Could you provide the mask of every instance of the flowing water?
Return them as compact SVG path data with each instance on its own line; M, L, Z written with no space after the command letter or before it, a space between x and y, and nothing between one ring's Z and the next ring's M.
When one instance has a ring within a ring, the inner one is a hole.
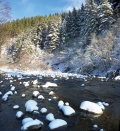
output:
M65 120L68 124L66 127L62 127L54 130L57 131L99 131L99 129L103 129L106 131L119 131L120 121L120 81L108 80L108 81L101 79L103 80L96 78L88 78L86 82L82 79L73 79L71 78L67 80L60 78L56 81L55 82L53 78L46 78L40 79L37 77L33 76L29 77L25 76L22 80L18 80L17 76L14 78L12 83L10 83L10 80L5 80L6 75L1 75L0 77L0 81L4 80L3 81L3 83L0 83L0 90L3 94L10 90L10 84L14 85L15 86L18 93L17 95L9 96L9 99L5 102L0 98L0 131L20 131L21 129L22 124L22 120L17 120L16 117L16 112L19 110L24 112L26 117L28 116L34 118L32 119L37 119L41 120L44 124L42 128L38 130L41 131L49 131L49 123L45 118L47 114L48 113L53 113L55 118L61 119ZM80 104L84 101L100 102L98 101L110 103L109 104L109 106L105 108L102 115L100 116L91 114L87 112L84 112L80 110ZM43 108L43 107L47 108L48 112L46 114L30 114L25 112L25 102L30 99L33 99L37 101L39 109ZM58 108L57 104L59 100L63 100L64 102L68 102L70 105L76 112L74 115L68 117L64 116L62 112ZM39 83L39 85L43 85L44 84L48 81L56 83L59 87L49 88L47 89L39 87L31 84L28 88L20 84L20 81L31 81L36 79L38 79ZM38 100L37 98L33 98L32 96L32 92L34 91L36 90L40 91L40 94L44 96L46 100ZM50 90L55 92L54 96L58 97L54 100L53 96L49 96L49 95ZM14 105L19 105L20 109L16 110L12 109ZM97 124L99 128L97 129L93 129L93 124ZM27 95L26 96L25 98L20 97L23 93ZM85 86L81 86L81 84L85 84ZM48 100L50 97L51 101Z

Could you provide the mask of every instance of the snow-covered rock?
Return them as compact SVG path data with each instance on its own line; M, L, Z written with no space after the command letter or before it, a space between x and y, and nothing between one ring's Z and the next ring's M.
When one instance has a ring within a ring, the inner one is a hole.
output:
M2 94L2 92L0 92L0 97Z
M103 112L101 108L98 104L88 101L85 101L81 103L80 108L80 109L85 110L92 113L97 114L102 114Z
M38 84L38 80L34 80L33 82L33 86L34 85Z
M38 99L44 100L46 98L42 95L40 95L39 94Z
M53 87L57 87L58 85L56 83L46 82L46 84L41 86L44 88Z
M57 119L53 120L51 123L50 121L49 128L51 129L55 129L60 127L68 125L66 124L68 123L64 120L60 119Z
M17 91L14 91L14 94L18 94Z
M51 113L49 113L48 115L47 113L46 120L51 121L53 121L55 119L53 114Z
M24 113L21 111L17 111L16 116L17 119L19 119L23 117Z
M13 92L12 91L8 91L8 92L3 95L5 96L2 96L2 100L7 101L9 95L13 95Z
M51 92L50 90L49 95L51 95L51 96L55 94L52 90Z
M85 85L86 84L81 84L81 87L84 87Z
M105 110L105 108L102 102L97 102L97 104L102 108L100 109Z
M23 99L26 95L24 94L22 94Z
M35 128L33 129L38 129L43 125L43 121L42 123L41 121L37 119L33 120L32 119L30 120L29 118L29 121L25 121L21 123L24 123L22 127L21 126L21 130L26 130L30 127ZM23 120L24 120L24 119L23 118Z
M101 103L105 106L109 106L109 103L103 102Z
M113 79L117 80L120 80L120 76L117 76Z
M69 116L75 114L75 110L71 107L69 106L62 106L61 110L62 110L65 116Z
M28 122L34 120L32 118L28 117L26 119L25 117L22 121L22 125L23 125Z
M27 82L23 82L24 86L26 87L30 86L30 82L29 81Z
M49 98L48 101L51 101L53 99Z
M64 103L61 99L58 103L58 106L60 110L64 105Z
M95 123L93 126L94 128L98 128L98 127Z
M42 113L46 113L47 111L47 109L45 108L41 108L40 112Z
M0 81L0 84L4 82L2 81Z
M38 110L37 103L36 101L32 100L28 100L25 104L26 110L27 112L31 112L35 110Z
M64 103L66 104L64 105L69 106L69 103L67 102Z
M14 91L15 90L15 86L12 86L11 89L11 91Z
M19 105L15 105L14 107L13 105L13 109L19 109Z
M36 97L40 94L39 91L33 91L32 96L35 97Z
M40 114L39 111L33 111L33 114L37 115L35 114Z

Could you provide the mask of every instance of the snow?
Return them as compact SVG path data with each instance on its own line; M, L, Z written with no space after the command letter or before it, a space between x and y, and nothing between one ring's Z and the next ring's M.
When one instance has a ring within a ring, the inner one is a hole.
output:
M59 110L60 109L63 111L64 115L69 116L73 114L75 114L75 110L70 106L69 105L68 101L67 103L66 101L65 106L64 103L61 99L58 103Z
M8 91L8 92L3 95L5 96L2 96L2 100L7 101L9 95L13 95L12 91Z
M49 71L37 70L33 70L21 71L16 69L0 68L0 71L5 73L6 75L10 77L12 76L16 77L14 76L21 76L21 78L25 75L32 76L30 75L34 75L37 76L37 74L39 79L39 76L42 80L42 76L46 77L51 76L52 78L52 76L60 78L74 77L75 78L83 78L81 79L87 78L87 76L79 74L71 73L63 73L60 71ZM24 82L22 83L26 86L29 86L29 82Z
M67 106L69 106L69 103L67 102L64 104Z
M42 113L46 113L47 111L47 109L45 108L41 108L40 112Z
M50 121L49 128L51 129L55 129L60 127L68 125L66 124L68 123L64 120L60 119L57 119L53 120L51 123Z
M11 91L14 91L15 90L15 86L12 86L11 89Z
M104 131L104 129L100 129L99 131Z
M117 76L113 79L117 80L120 80L120 76Z
M62 106L61 110L62 110L65 116L69 116L76 113L75 112L75 111L72 107L68 106Z
M33 86L34 85L38 84L38 80L34 80L33 82Z
M41 100L45 99L43 95L39 95L38 98L39 99L43 99Z
M33 96L36 97L40 94L39 91L33 91Z
M29 81L27 82L23 82L24 86L26 87L30 86Z
M98 104L88 101L85 101L81 103L80 108L80 109L85 110L92 113L97 114L102 114L103 112L101 108Z
M44 125L42 124L44 123L37 119L33 120L28 119L30 120L26 122L25 121L22 127L21 126L21 130L26 130L31 126L40 125ZM22 121L22 123L23 123L23 122Z
M0 84L4 82L2 81L0 81Z
M28 122L34 120L32 118L28 117L29 118L24 118L22 121L22 125L23 125Z
M61 99L58 103L59 110L60 108L61 110L64 105L64 103Z
M54 92L52 91L50 91L49 94L49 95L53 96L51 95L54 95Z
M109 103L103 102L101 103L105 106L109 106Z
M102 108L100 109L105 110L105 108L102 102L97 102L97 104Z
M18 94L17 91L14 91L14 94Z
M37 103L37 102L33 100L29 100L25 103L26 111L31 112L35 110L38 110Z
M22 117L24 113L21 111L17 111L16 116L17 118L21 118Z
M96 124L92 126L95 128L99 128L98 127Z
M14 107L13 105L13 109L19 109L19 105L15 105Z
M55 119L53 114L51 113L50 113L46 115L46 120L51 121L53 121Z
M85 85L86 84L81 84L81 87L84 87Z
M49 82L45 82L47 83L46 84L41 86L45 88L52 87L57 87L57 84Z
M2 94L2 92L0 92L0 97Z
M22 97L25 97L25 94L22 94Z

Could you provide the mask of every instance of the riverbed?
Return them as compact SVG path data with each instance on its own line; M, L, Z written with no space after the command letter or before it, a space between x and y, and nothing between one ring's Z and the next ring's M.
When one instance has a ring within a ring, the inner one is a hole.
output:
M76 78L70 77L66 79L64 78L60 78L42 77L42 80L40 77L32 75L30 76L24 76L21 80L16 77L12 77L11 82L10 79L4 79L8 77L4 74L0 74L0 81L4 81L0 84L0 91L4 94L8 91L9 91L11 87L10 86L11 84L15 86L18 93L18 94L8 97L10 98L6 101L2 101L2 96L0 96L0 130L3 131L20 131L21 129L22 124L22 120L17 120L16 117L16 112L19 110L24 112L25 114L24 118L25 117L32 117L33 119L37 119L41 120L44 124L41 129L38 130L41 131L50 131L49 127L49 123L45 118L48 113L53 113L56 119L57 118L62 119L66 121L68 123L66 127L55 129L55 131L88 131L95 130L92 126L96 124L99 127L95 131L99 131L99 129L103 129L106 131L119 131L120 121L120 81L116 81L113 79L96 78L90 77L86 78L86 80L81 78ZM105 107L105 110L104 110L102 115L98 116L98 115L91 114L87 112L84 112L80 110L80 104L84 101L99 102L105 102L109 103L109 106ZM48 112L45 114L34 114L26 113L25 110L25 102L30 99L32 99L38 102L38 106L40 110L43 107L47 108ZM58 108L57 104L59 100L63 100L64 102L68 102L70 106L74 109L76 113L73 115L68 117L64 116L62 112ZM32 97L32 92L36 90L39 91L45 98L45 100L39 100L36 98ZM57 87L52 87L47 89L45 88L41 88L41 84L42 85L49 81L55 83L59 86ZM30 84L30 86L26 87L22 84L20 84L20 82L37 80L36 79L40 82L36 85ZM20 109L16 110L12 109L14 105L19 105ZM49 92L53 90L54 94L55 95L51 96L50 97ZM27 95L26 96L25 98L20 97L23 93ZM83 84L85 86L80 86Z

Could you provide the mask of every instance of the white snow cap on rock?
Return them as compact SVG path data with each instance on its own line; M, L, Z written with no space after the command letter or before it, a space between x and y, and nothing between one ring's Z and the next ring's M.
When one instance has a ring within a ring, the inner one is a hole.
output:
M47 84L43 85L41 86L45 88L51 87L55 87L59 86L55 83L47 82L45 83Z
M109 103L103 102L101 103L105 106L109 106Z
M6 101L7 100L9 95L13 95L12 91L8 91L8 92L3 95L5 96L2 96L2 100Z
M22 94L22 97L25 97L25 94Z
M47 113L46 120L51 121L53 121L55 119L53 114L51 113L49 113L48 115Z
M102 102L97 102L97 104L102 108L100 109L105 110L105 108Z
M120 80L120 76L117 76L113 79L117 80Z
M24 114L23 113L22 111L18 111L16 114L17 119L18 118L22 118L20 117Z
M37 79L33 81L33 85L34 85L38 84L38 80Z
M26 111L31 112L35 110L38 110L37 103L37 102L33 100L29 100L25 103Z
M60 110L64 105L64 103L61 99L58 103L58 106Z
M49 94L49 95L53 96L51 95L54 95L54 92L52 91L50 91Z
M73 114L75 114L75 110L70 106L69 105L69 103L67 103L68 105L64 105L64 103L61 99L58 103L59 110L60 109L63 111L64 115L69 116Z
M46 98L42 95L39 95L38 98L39 99L43 100L44 99Z
M19 109L19 105L15 105L14 107L13 105L13 109Z
M68 125L66 124L68 123L64 120L60 119L57 119L53 120L51 123L50 121L49 128L51 129L55 129L60 127Z
M41 108L40 112L42 113L46 113L47 111L47 109L45 108Z
M15 86L12 86L11 89L11 91L14 91L15 90Z
M26 87L30 86L29 81L27 82L23 82L24 86Z
M40 94L39 91L33 91L33 96L36 97Z
M23 123L23 127L22 125L21 130L27 130L30 126L34 126L41 125L42 127L43 123L42 121L41 123L41 121L37 119L33 120L34 119L29 119L29 121L25 121L21 123ZM25 117L25 119L26 119L26 118ZM24 120L24 119L23 118L23 120Z
M72 107L68 106L62 106L61 110L63 111L64 115L69 116L76 113L75 112L75 111Z
M2 92L0 92L0 97L2 94Z
M85 110L92 113L97 114L102 114L103 112L101 108L98 104L88 101L85 101L81 103L80 108L80 109Z

